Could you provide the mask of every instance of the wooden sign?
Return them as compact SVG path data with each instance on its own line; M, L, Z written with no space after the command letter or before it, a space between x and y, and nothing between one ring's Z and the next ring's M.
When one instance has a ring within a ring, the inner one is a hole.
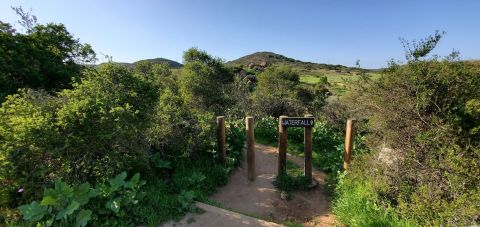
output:
M285 117L281 119L281 125L284 127L313 127L314 125L314 118L312 117Z

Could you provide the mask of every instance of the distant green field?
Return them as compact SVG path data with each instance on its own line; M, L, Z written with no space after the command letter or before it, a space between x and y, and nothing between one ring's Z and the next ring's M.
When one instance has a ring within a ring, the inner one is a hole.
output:
M324 76L327 77L327 82L328 80L330 90L336 95L339 96L343 95L346 91L345 81L352 80L357 80L360 76L356 74L338 74L330 73L332 74L312 75L307 74L305 75L301 75L299 80L303 83L314 85L320 82L320 77ZM381 75L377 73L369 73L369 74L373 80L378 79Z

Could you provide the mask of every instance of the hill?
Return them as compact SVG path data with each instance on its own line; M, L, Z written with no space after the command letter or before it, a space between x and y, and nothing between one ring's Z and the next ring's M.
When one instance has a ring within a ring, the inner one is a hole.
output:
M152 63L155 64L166 64L171 68L178 68L176 69L183 67L183 64L180 63L175 61L163 58L156 58L152 59L146 59L135 62L132 64L136 64L143 61L147 61Z
M232 66L241 66L251 68L261 67L265 67L271 65L284 65L292 67L301 72L308 72L321 70L324 71L334 71L338 73L346 72L358 72L365 69L344 66L342 65L325 64L319 63L305 62L284 56L285 55L278 54L271 52L255 52L255 53L238 58L238 59L227 62L227 65Z
M134 68L136 64L145 61L151 62L153 64L167 64L170 68L177 69L178 69L184 66L180 63L175 61L163 58L155 58L153 59L145 59L137 61L132 63L118 62L113 62L116 64L122 65L127 67L130 68ZM100 65L104 64L106 63L102 63Z

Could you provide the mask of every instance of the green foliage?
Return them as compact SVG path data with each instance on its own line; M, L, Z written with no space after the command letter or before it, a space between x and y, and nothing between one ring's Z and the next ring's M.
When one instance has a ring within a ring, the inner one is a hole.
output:
M153 112L153 108L158 96L158 87L150 81L133 74L124 67L112 65L106 65L98 70L87 71L81 83L74 84L74 90L65 90L60 93L60 97L69 100L56 112L59 129L64 135L65 154L72 163L71 167L76 181L105 179L122 170L129 170L146 160L147 156L145 152L147 144L143 140L143 132L149 125L149 118Z
M195 196L195 192L182 190L178 196L177 197L180 204L180 205L177 209L181 212L187 211L191 211L193 208L194 207L193 204Z
M179 216L192 209L194 200L203 200L219 186L227 182L229 173L240 163L245 137L243 121L228 122L227 141L227 166L219 165L211 153L214 143L214 114L226 113L238 100L232 92L234 78L232 72L224 66L222 61L196 49L185 52L185 70L172 72L166 65L154 64L149 61L138 62L133 69L108 63L96 68L86 68L77 66L95 58L88 45L80 44L70 36L62 25L33 25L35 21L29 21L27 34L19 34L7 24L0 23L0 54L11 53L0 64L0 96L14 93L19 86L48 90L21 89L19 93L8 96L0 109L0 200L2 216L9 213L20 204L31 203L20 208L26 219L54 225L104 225L121 226L145 223L154 225ZM149 182L146 188L147 198L138 205L143 193L138 190L144 183L137 174L127 181L125 172L112 179L114 174L124 170L130 172L141 172ZM73 193L91 195L89 201L72 196L66 191L52 192L56 189L49 189L42 196L41 188L53 186L55 182L63 188L72 188ZM20 62L24 56L17 49L31 42L39 43L38 50L24 49L35 53L25 62ZM50 45L55 56L44 51L46 45ZM80 182L91 182L98 186L92 188ZM12 78L22 83L16 85L9 82ZM54 179L62 179L76 186L72 186ZM3 73L11 69L15 72ZM33 84L23 84L26 80ZM57 42L64 46L57 47Z
M11 206L40 197L41 188L60 177L70 182L94 182L106 180L119 171L136 169L141 172L149 168L146 151L148 147L143 135L149 124L149 119L155 105L158 89L151 81L137 76L120 66L106 65L98 71L94 70L87 71L81 82L74 84L74 89L61 91L57 97L40 92L24 90L19 94L9 96L0 109L0 166L1 202ZM21 197L16 191L21 188L25 189Z
M478 116L478 97L480 97L480 68L454 58L455 54L444 59L436 57L429 59L421 59L435 46L439 39L438 34L414 45L411 61L404 65L393 63L384 72L380 79L373 81L366 78L355 84L352 94L344 100L351 103L355 102L363 116L370 118L368 123L371 133L367 141L371 149L379 152L369 160L381 160L377 165L370 164L367 169L375 170L365 181L373 182L381 177L385 183L382 188L374 191L382 202L391 204L395 214L404 219L413 219L421 225L473 225L480 222L478 215L480 211L480 195L478 185L480 181L480 151L480 135L478 130L480 123Z
M166 87L161 95L159 100L156 106L151 125L147 132L149 143L154 146L155 150L159 152L162 157L169 158L188 157L193 153L207 150L213 140L214 132L214 115L208 112L194 112L184 102L176 90L171 87Z
M171 162L161 159L161 155L159 153L155 153L152 157L152 162L153 162L155 167L162 169L171 169Z
M187 105L192 108L198 110L207 110L213 112L218 115L222 115L228 107L232 105L230 98L226 89L234 80L234 75L228 68L224 66L222 61L209 55L205 52L194 48L191 48L184 53L184 60L185 64L180 79L180 88L181 94Z
M307 178L303 175L303 169L301 168L297 165L292 162L288 161L287 162L287 172L286 174L278 175L273 182L274 186L283 191L285 194L286 199L290 199L290 192L297 190L307 190L311 182L309 182Z
M226 136L227 150L227 163L230 168L239 166L243 157L243 148L245 144L246 139L246 135L245 126L243 119L242 120L232 121L227 121L228 131Z
M280 175L276 177L275 181L273 183L277 188L288 193L289 192L297 190L307 190L309 184L308 179L304 176L292 176L284 174L285 175Z
M430 36L423 40L418 41L413 41L412 45L411 43L406 40L402 38L401 40L405 50L406 54L407 60L411 60L416 61L424 57L430 53L436 46L444 35L446 34L445 32L441 32L437 30L433 36Z
M173 171L171 178L162 180L157 179L153 179L146 185L146 196L141 205L133 208L132 215L138 223L144 223L150 226L156 226L160 223L181 217L184 213L194 210L194 200L206 202L209 195L215 191L218 186L225 185L228 181L228 175L231 171L233 167L239 165L245 140L245 135L243 121L235 121L231 122L227 122L228 127L227 134L227 166L219 164L217 159L212 157L212 153L200 152L192 157L186 157L174 159L170 165Z
M30 21L26 34L19 33L8 24L0 21L0 65L0 101L4 100L5 96L15 93L20 88L35 88L50 91L71 87L72 77L79 77L81 70L85 67L80 64L92 63L95 59L95 54L90 45L81 43L69 33L63 24L55 24L51 23L44 25L35 24L36 21ZM23 17L23 22L29 21L30 16L22 12Z
M271 66L267 68L263 72L258 75L258 81L253 94L253 98L255 115L260 116L269 116L278 117L281 115L290 115L294 116L303 115L305 109L301 101L297 99L295 91L300 82L299 75L290 68L284 67Z
M357 164L352 162L351 171L344 173L339 176L339 181L335 189L335 199L333 203L333 212L341 223L347 226L418 226L418 224L412 221L400 220L389 203L385 203L376 192L375 187L379 187L379 181L374 181L365 176L365 172L359 171Z
M278 127L279 123L277 119L273 117L269 116L267 117L261 118L256 120L255 123L255 132L254 132L256 139L266 143L274 143L278 142Z
M99 184L96 188L92 188L87 182L73 187L59 179L56 180L54 188L49 188L45 189L42 200L33 202L27 205L22 205L19 208L24 220L46 226L70 225L79 226L86 226L90 221L106 224L112 224L111 213L117 216L123 216L127 215L124 209L132 204L137 204L139 199L144 195L138 191L146 182L140 180L139 174L135 174L129 181L125 181L127 174L123 172L105 184Z

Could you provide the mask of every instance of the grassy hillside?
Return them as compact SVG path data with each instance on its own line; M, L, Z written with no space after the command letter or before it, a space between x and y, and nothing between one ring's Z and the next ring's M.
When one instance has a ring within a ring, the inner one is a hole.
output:
M257 52L252 54L244 56L238 59L228 62L227 65L233 67L245 69L248 73L255 74L262 71L266 67L272 65L282 65L291 67L300 74L300 79L302 83L313 85L321 81L321 77L326 77L328 82L328 87L333 94L337 96L342 96L345 92L345 80L355 80L359 74L364 72L369 74L375 78L379 76L376 70L365 69L340 65L323 64L319 63L305 62L287 57L282 55L270 52Z

